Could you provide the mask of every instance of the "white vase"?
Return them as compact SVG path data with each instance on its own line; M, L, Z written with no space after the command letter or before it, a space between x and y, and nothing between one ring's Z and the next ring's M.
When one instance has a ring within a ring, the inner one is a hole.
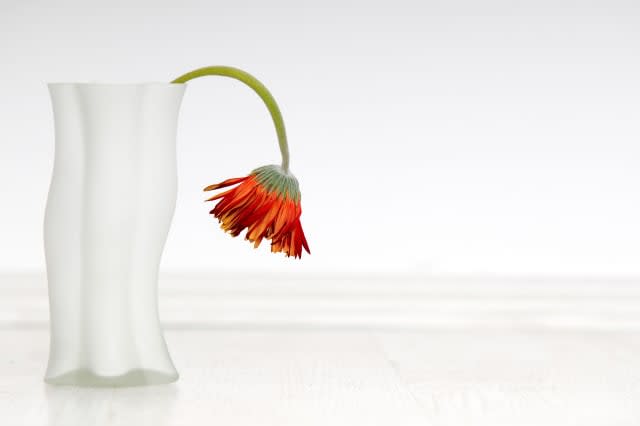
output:
M55 83L49 85L55 119L55 163L46 210L44 232L50 307L50 354L45 379L47 383L92 386L126 386L168 383L177 380L178 376L168 352L159 321L157 303L157 284L159 263L175 207L177 184L175 140L178 114L185 84L97 84Z

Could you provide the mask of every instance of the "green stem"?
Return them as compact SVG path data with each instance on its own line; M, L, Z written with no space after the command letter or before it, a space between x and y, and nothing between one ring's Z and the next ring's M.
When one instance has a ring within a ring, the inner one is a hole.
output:
M282 158L282 167L286 173L289 169L289 152L284 122L279 108L274 98L268 89L257 79L250 74L237 68L226 66L210 66L197 69L181 76L172 81L171 83L181 84L193 79L205 76L222 76L232 78L241 81L255 91L265 104L270 113L275 126Z

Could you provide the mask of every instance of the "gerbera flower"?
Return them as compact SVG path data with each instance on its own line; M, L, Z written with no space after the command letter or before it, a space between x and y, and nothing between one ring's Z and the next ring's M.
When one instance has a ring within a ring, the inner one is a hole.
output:
M245 177L234 178L206 187L205 192L235 185L235 187L212 197L206 201L219 201L210 212L219 220L222 229L235 237L246 229L246 238L257 248L264 239L271 240L271 252L284 252L286 256L301 257L303 248L310 254L308 245L300 221L301 210L298 183L295 177L289 173L284 173L280 166L273 165L258 168Z
M211 66L195 70L175 79L173 83L181 84L198 77L207 76L220 76L232 78L241 81L255 91L265 104L269 111L276 129L282 160L282 166L273 165L261 167L252 171L250 175L245 177L228 179L220 183L206 187L205 192L236 185L235 187L212 197L206 201L217 201L216 206L210 211L221 223L221 228L235 237L246 229L246 239L254 243L254 247L258 247L263 239L271 240L271 252L285 252L287 257L301 258L303 248L310 254L309 248L300 221L301 210L298 180L289 171L289 151L283 119L277 103L267 88L253 76L237 68L224 66Z

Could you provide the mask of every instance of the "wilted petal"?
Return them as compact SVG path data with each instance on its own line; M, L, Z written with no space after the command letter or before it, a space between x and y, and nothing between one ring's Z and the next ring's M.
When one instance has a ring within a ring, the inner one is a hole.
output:
M241 177L239 178L234 178L228 179L220 183L207 186L204 190L205 191L209 191L214 190L225 187L234 185L243 181L248 177Z

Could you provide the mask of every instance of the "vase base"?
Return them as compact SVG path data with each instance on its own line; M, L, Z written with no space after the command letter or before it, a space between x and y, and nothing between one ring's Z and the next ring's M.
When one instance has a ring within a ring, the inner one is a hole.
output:
M88 369L78 369L53 377L45 377L44 381L49 384L54 385L62 385L88 387L128 387L167 384L177 381L179 377L178 373L169 374L153 370L137 369L131 370L124 374L116 376L106 376L98 375Z

